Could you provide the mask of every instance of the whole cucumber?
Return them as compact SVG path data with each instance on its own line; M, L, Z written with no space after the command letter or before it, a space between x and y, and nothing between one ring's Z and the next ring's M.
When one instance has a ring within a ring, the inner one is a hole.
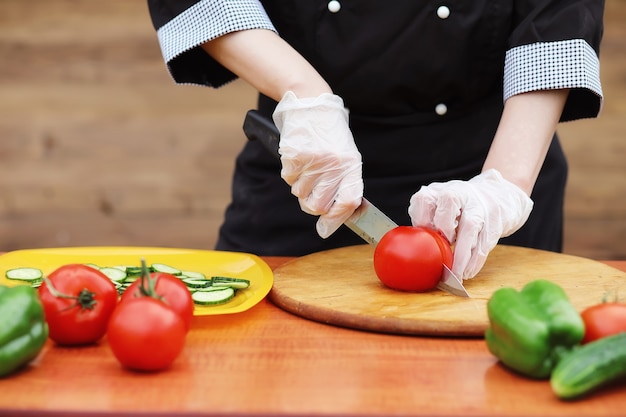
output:
M587 394L603 386L626 376L626 332L600 339L577 348L563 358L553 370L550 381L553 391L559 398L567 400L577 398Z

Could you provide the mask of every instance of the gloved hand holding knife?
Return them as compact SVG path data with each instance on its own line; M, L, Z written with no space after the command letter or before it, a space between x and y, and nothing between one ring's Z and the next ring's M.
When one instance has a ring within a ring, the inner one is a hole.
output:
M367 242L375 246L387 232L396 228L397 224L390 219L386 215L364 198L359 197L356 210L343 211L348 217L342 222L344 224ZM254 110L250 110L246 116L243 128L246 135L250 140L258 140L272 154L283 159L279 152L285 138L272 123ZM457 296L470 297L460 281L444 263L442 276L436 287ZM360 181L359 187L361 197L362 196L362 181ZM334 229L338 228L340 224L334 225ZM331 221L339 221L336 217ZM303 196L308 197L312 192ZM299 176L293 183L297 183ZM359 163L359 175L361 164ZM320 216L321 221L325 219ZM316 183L312 183L313 188ZM318 231L320 223L318 221Z
M336 231L360 205L363 194L362 165L361 156L356 146L348 124L348 113L341 98L335 95L326 93L314 98L298 99L293 92L287 92L276 108L272 118L280 132L279 150L282 167L281 176L291 187L292 194L298 197L301 209L308 214L320 216L316 226L317 232L322 238L326 238Z

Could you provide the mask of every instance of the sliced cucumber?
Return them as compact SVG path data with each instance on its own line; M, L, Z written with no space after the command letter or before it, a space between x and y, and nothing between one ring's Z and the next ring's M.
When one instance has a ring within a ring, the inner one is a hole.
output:
M38 288L42 285L43 281L43 279L38 279L40 280L36 280L30 281L30 285L34 288Z
M228 287L218 291L197 291L192 293L192 298L195 304L200 305L216 305L225 303L233 299L235 294L235 289Z
M143 269L139 266L125 265L116 265L111 268L115 268L124 271L127 275L131 276L132 275L141 275Z
M181 277L183 277L195 279L201 279L205 280L206 279L206 275L200 272L190 271L181 271Z
M154 272L169 273L167 274L177 275L181 275L181 270L171 266L165 264L159 263L153 263L151 266Z
M140 277L142 274L143 273L142 268L141 266L127 266L126 268L126 272L129 277Z
M111 281L116 282L120 282L126 280L127 276L128 276L126 272L123 270L117 267L104 267L100 268L100 272L101 272L108 277Z
M120 284L122 285L117 286L117 291L120 296L128 289L129 285L124 284Z
M193 289L201 288L210 287L212 284L211 280L204 279L184 278L181 280L186 284L188 288Z
M209 287L195 288L190 288L190 291L193 292L208 292L221 291L225 289L226 288L231 288L233 287L225 287L207 286ZM233 288L235 290L237 289L235 289Z
M219 276L215 276L211 278L213 286L224 287L231 287L237 289L244 289L250 287L250 281L246 279Z
M195 304L208 306L223 304L233 299L237 290L249 288L251 280L221 276L213 276L209 278L203 273L189 270L182 270L163 263L154 263L148 268L150 272L159 272L171 274L181 279L190 291ZM133 265L119 265L104 267L89 263L85 265L103 272L116 286L117 290L120 295L135 281L142 276L142 267ZM34 287L40 286L43 281L43 274L40 269L31 267L21 267L8 270L6 274L7 279L19 280L27 282Z
M7 270L5 275L7 279L24 281L28 282L39 281L43 280L43 273L41 269L30 267L22 267L18 268Z

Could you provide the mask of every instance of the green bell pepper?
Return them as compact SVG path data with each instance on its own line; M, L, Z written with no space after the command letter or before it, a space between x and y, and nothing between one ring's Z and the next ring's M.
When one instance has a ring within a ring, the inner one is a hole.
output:
M506 366L523 375L538 379L547 379L560 359L581 342L585 331L584 321L569 300L565 292L559 285L547 280L535 280L525 285L521 291L507 287L496 290L488 301L487 308L490 325L484 334L488 350Z
M41 302L35 289L28 285L20 285L13 287L0 286L0 377L7 376L33 360L39 353L43 347L48 337L48 327Z

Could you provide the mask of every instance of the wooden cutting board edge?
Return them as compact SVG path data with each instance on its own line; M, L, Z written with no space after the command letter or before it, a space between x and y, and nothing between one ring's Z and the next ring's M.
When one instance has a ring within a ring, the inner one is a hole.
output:
M270 300L279 307L298 316L326 324L361 330L393 334L460 337L482 337L488 325L486 314L486 303L491 294L499 287L508 286L519 288L532 279L538 278L555 279L566 284L565 291L571 291L568 281L563 279L572 269L572 280L579 279L575 276L577 268L583 274L591 275L590 279L601 279L602 288L593 288L589 293L589 300L580 301L580 290L578 285L574 285L578 294L575 305L580 309L601 301L600 292L615 290L615 279L622 280L626 286L626 273L603 263L575 256L533 249L499 245L493 252L483 270L474 280L464 281L476 306L464 312L461 321L447 320L442 317L419 319L384 314L370 313L362 314L350 306L329 302L327 295L322 294L316 299L316 288L313 282L317 277L343 269L349 272L351 265L356 273L363 275L365 268L370 269L372 249L368 244L315 253L295 259L282 265L274 271L274 285L269 294ZM438 291L415 296L448 302L442 296L462 307L463 300ZM498 276L519 278L506 280L498 284L488 286L476 284ZM393 292L399 298L412 295L394 292L377 283L380 287L365 290L371 295L380 291ZM342 286L341 278L333 278L332 285ZM522 272L531 265L536 265L536 270L530 269L528 273ZM371 271L364 272L371 275Z
M401 335L423 335L447 337L458 337L477 338L483 336L487 326L480 322L469 323L461 329L457 326L452 326L440 323L430 322L415 323L413 320L383 317L370 317L368 321L362 320L353 314L304 303L272 289L269 294L270 300L279 307L297 316L314 321L330 325L351 329L369 331L379 333L385 333Z

